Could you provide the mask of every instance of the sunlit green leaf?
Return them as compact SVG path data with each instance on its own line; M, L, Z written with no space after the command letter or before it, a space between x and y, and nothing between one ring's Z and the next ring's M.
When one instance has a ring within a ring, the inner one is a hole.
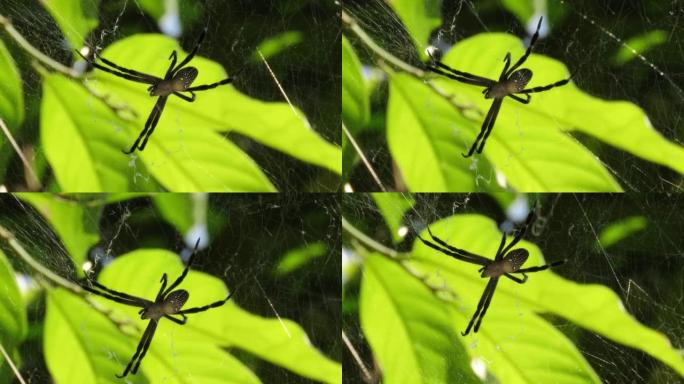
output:
M341 383L341 366L325 357L313 347L303 331L296 323L286 319L268 319L253 315L241 309L232 300L222 306L202 313L188 315L188 322L182 326L162 319L148 353L141 365L140 372L152 382L183 382L190 376L203 383L258 383L257 377L227 352L227 348L245 349L253 355L306 377L332 383ZM113 373L121 373L134 351L140 335L126 336L81 300L65 293L73 301L68 308L53 308L48 304L45 339L68 344L73 356L73 367L88 365L90 378L96 377L100 380L114 379ZM163 250L148 249L135 251L119 257L102 271L99 281L110 288L150 299L156 295L161 275L166 272L171 280L182 272L182 265L177 254ZM190 291L190 297L184 308L200 306L225 298L227 291L224 283L215 277L191 270L179 288ZM86 374L59 364L58 356L49 355L46 347L49 368L58 381L86 383L91 381L75 380ZM116 316L131 320L142 330L148 322L140 319L136 308L122 305L94 296L103 305L114 310ZM56 355L55 346L51 345L51 352ZM76 341L68 342L67 337Z
M414 39L414 43L420 52L428 43L428 39L433 30L441 23L441 16L440 9L442 1L438 0L415 1L413 0L391 0L389 3L394 9Z
M22 90L23 90L21 77L16 65L3 41L0 39L0 72L2 75L2 81L0 81L0 116L11 129L15 130L20 126L24 118L24 103ZM4 138L4 134L2 134L3 139L2 142L7 142Z
M50 0L40 2L48 11L56 21L72 48L76 49L82 46L84 39L94 27L95 28L98 24L99 19L97 14L98 10L99 0L92 1L90 0Z
M4 253L0 249L0 342L10 351L25 338L27 331L27 318L23 300L20 294L19 289L16 283L16 277L13 268Z
M399 242L404 239L399 233L399 229L401 225L404 214L408 210L415 204L414 200L411 196L397 193L372 193L371 195L384 219L385 223L389 230L395 243Z
M144 124L145 116L141 116L137 122L126 122L120 119L100 101L93 98L78 84L59 75L47 75L44 81L44 93L41 109L41 138L46 156L63 191L82 192L148 190L158 187L155 181L172 191L272 191L273 187L251 158L230 142L211 130L200 129L189 134L173 132L171 128L164 129L165 119L161 119L154 136L138 160L134 160L120 152L130 146ZM173 110L165 111L166 116L173 119ZM148 97L146 101L150 110L153 99Z
M368 123L370 111L369 97L363 79L361 64L349 41L343 35L342 42L342 118L344 123L354 132L358 132Z
M250 98L240 93L231 84L203 92L198 92L196 102L190 103L175 97L170 97L156 130L148 145L178 156L178 152L190 151L189 145L196 136L218 137L215 132L237 132L301 160L341 174L341 149L322 139L311 127L302 112L285 103L266 102ZM116 42L102 52L102 56L116 63L154 75L162 77L170 63L165 60L171 51L178 50L180 58L185 56L175 40L157 34L140 34ZM94 76L103 92L119 102L128 104L138 112L139 117L136 130L122 133L130 144L135 140L154 104L154 98L150 97L144 84L138 84L96 70ZM199 74L193 85L208 84L227 78L225 70L217 63L196 55L191 65L199 70ZM160 159L147 149L140 155L144 162L159 163ZM205 152L224 152L226 148L217 148L211 143L203 143L202 147Z
M642 216L633 216L618 221L601 230L598 237L601 247L606 248L622 240L643 229L647 226L648 222L646 218Z
M616 65L621 65L632 60L636 57L636 54L643 54L649 50L662 44L667 41L667 32L662 30L653 30L626 40L614 57L613 60Z
M289 250L282 258L276 269L276 274L281 275L287 274L304 266L311 261L325 254L327 248L323 242L318 241L295 249Z
M383 384L404 383L418 384L423 383L474 383L478 382L468 364L467 352L459 343L452 325L454 308L436 298L421 282L401 268L396 263L380 255L371 254L365 258L360 297L360 320L365 335L383 374Z
M99 234L97 232L100 208L89 208L77 201L68 200L55 195L30 193L19 193L17 197L27 202L43 216L50 224L64 246L73 259L76 265L81 265L87 256L88 250L100 240Z
M478 333L459 340L466 345L476 341L477 347L470 351L471 355L483 358L488 368L503 382L547 382L560 381L562 376L564 382L601 382L578 350L560 333L539 317L537 313L549 313L563 318L615 342L644 351L668 365L680 374L684 374L684 359L673 347L665 335L641 324L626 311L618 296L608 288L598 285L585 285L566 280L550 271L529 274L529 280L521 285L504 278L499 283L489 309ZM487 282L477 274L478 266L456 260L415 242L412 257L417 268L452 288L465 304L457 313L456 329L464 330ZM493 257L500 241L501 234L492 220L478 215L457 215L429 225L432 232L448 243L486 257ZM533 244L523 240L517 246L527 249L531 254L524 266L544 265L543 253ZM573 260L568 262L559 268L572 268ZM556 367L549 372L549 365Z

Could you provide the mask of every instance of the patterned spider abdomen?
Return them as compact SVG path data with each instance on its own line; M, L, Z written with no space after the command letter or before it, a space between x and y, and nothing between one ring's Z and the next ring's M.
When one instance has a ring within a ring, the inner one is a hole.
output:
M509 251L501 260L492 262L484 267L482 272L481 277L497 277L509 273L517 272L525 262L529 256L529 252L526 249L520 248Z
M198 70L193 67L187 67L178 71L172 80L173 82L173 87L175 91L185 91L194 81L198 75Z
M141 317L143 319L154 319L156 320L166 315L176 314L182 307L189 298L189 293L185 290L177 290L170 293L162 300L151 305L143 310Z

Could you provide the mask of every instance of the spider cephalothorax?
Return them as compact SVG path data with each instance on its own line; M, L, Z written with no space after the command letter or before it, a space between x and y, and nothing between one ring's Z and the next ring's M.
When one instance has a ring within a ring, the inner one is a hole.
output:
M143 151L159 120L169 95L174 95L186 101L191 102L195 100L195 91L201 91L210 89L233 82L232 78L227 78L215 83L191 87L198 74L198 70L193 67L185 67L197 53L206 33L206 27L199 38L197 43L189 55L177 65L177 53L175 49L170 56L171 63L163 78L155 76L120 66L96 54L94 58L102 61L107 67L85 57L81 52L77 51L79 55L94 67L119 77L139 83L150 84L148 88L149 94L158 98L146 122L143 130L129 150L123 152L129 154L137 150ZM189 96L183 93L189 93Z
M212 308L220 307L229 300L237 289L237 287L228 294L226 298L204 306L182 309L189 297L189 293L182 289L174 290L185 278L197 252L199 243L198 239L193 252L180 276L167 288L167 273L162 274L161 286L154 301L110 289L94 280L90 280L80 284L84 289L90 292L122 304L142 308L138 313L142 318L150 320L139 343L135 353L122 374L116 377L123 378L129 373L136 374L141 363L150 345L160 318L164 318L183 326L187 321L186 315L205 311ZM180 319L174 316L180 316Z
M451 79L468 84L485 87L482 93L488 99L494 99L487 113L477 137L464 157L470 157L474 152L481 153L488 137L491 133L497 116L504 98L509 97L523 104L528 104L531 99L531 93L542 92L568 83L572 77L547 85L525 89L532 76L532 71L526 68L518 69L528 58L537 39L542 22L541 17L535 32L525 53L516 63L511 66L511 56L508 52L504 59L505 64L498 81L454 69L442 63L434 58L433 52L428 51L431 61L427 64L426 69Z
M526 273L542 271L563 264L566 260L557 261L550 264L520 269L529 256L529 252L523 248L512 249L523 237L534 216L534 211L531 211L528 216L524 225L518 232L510 243L506 247L506 233L504 233L494 259L490 259L450 245L432 234L431 229L427 226L428 234L435 243L425 240L420 235L416 236L423 244L442 253L466 262L483 266L477 271L481 273L481 277L490 279L479 301L475 312L462 335L466 336L474 325L473 333L477 333L483 318L491 302L499 277L504 276L520 284L526 283L528 277ZM522 274L523 278L516 277L512 274Z

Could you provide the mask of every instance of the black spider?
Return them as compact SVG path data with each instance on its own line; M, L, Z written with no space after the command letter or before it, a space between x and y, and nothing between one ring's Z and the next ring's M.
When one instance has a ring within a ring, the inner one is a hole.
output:
M163 317L183 326L187 320L186 314L202 312L225 304L234 294L238 287L231 291L225 299L203 306L180 310L190 296L186 290L181 289L173 291L185 278L196 254L199 243L199 238L194 249L181 275L166 289L167 273L162 274L161 286L154 301L112 290L93 280L88 280L89 284L84 283L80 284L85 290L113 301L127 305L142 308L139 312L141 318L150 320L137 347L136 351L121 376L115 375L121 379L130 372L135 375L150 345L159 321ZM177 319L171 315L180 315L183 319ZM88 284L93 285L94 289Z
M430 54L432 61L428 63L426 69L441 75L465 83L485 87L483 93L486 99L493 98L494 100L484 120L480 131L475 141L470 148L467 154L461 154L465 157L470 157L474 152L481 153L486 141L492 130L503 99L507 96L523 104L528 104L532 98L530 94L549 90L553 88L567 84L573 76L548 85L524 89L534 74L527 68L518 69L526 60L530 54L539 34L539 29L544 18L540 17L536 30L525 53L514 65L510 66L511 54L507 53L504 59L505 64L498 81L492 80L484 77L453 69L438 61ZM524 98L517 95L526 95Z
M528 277L525 273L542 271L563 264L566 260L557 261L553 263L541 266L520 269L529 256L529 252L523 248L511 249L520 241L534 217L533 211L531 211L524 225L509 244L505 247L506 233L503 234L501 241L494 260L454 247L433 235L428 225L428 232L430 236L437 244L432 243L417 235L418 239L426 245L440 252L466 262L483 266L478 270L483 278L490 278L478 304L477 308L466 329L461 335L466 336L477 318L473 333L477 333L478 329L492 299L499 277L504 276L520 284L526 283ZM511 275L515 273L524 275L522 279Z
M153 132L160 118L168 97L172 94L192 103L195 99L194 91L201 91L215 88L233 82L231 77L212 84L190 87L198 74L198 70L194 67L185 67L193 58L197 52L205 36L207 29L205 28L202 32L195 46L190 54L176 66L177 54L175 49L170 56L171 63L163 78L158 77L122 67L100 56L96 55L101 61L114 69L108 68L85 57L81 52L77 51L80 56L94 67L119 77L139 83L150 84L148 88L150 96L159 96L156 103L145 124L144 128L132 146L129 151L122 151L126 154L130 154L137 149L141 151L145 148L147 141ZM191 96L184 95L180 92L188 92Z

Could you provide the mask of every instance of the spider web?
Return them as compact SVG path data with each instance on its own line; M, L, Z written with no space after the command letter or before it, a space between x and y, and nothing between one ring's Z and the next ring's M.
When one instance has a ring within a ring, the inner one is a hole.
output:
M340 146L339 125L340 105L339 74L340 63L338 51L321 51L320 47L330 46L339 41L339 29L330 28L337 16L333 2L297 1L258 1L236 0L226 1L174 0L170 1L120 0L113 1L86 0L80 1L82 9L91 9L98 25L84 41L93 48L103 49L120 40L140 33L161 33L178 40L186 52L192 48L204 26L209 30L198 55L219 63L232 75L239 71L239 77L232 85L241 93L260 101L289 103L295 116L328 142ZM337 189L339 181L332 173L318 166L311 165L239 133L227 132L227 138L254 159L262 171L280 191L331 191ZM32 45L50 58L69 67L73 59L73 48L61 31L77 33L78 28L70 25L59 25L55 19L40 3L20 0L0 0L0 13L11 20L14 27ZM25 118L18 144L33 143L28 157L35 153L39 168L45 160L38 134L42 76L31 66L31 58L8 37L2 36L20 70L24 88ZM18 190L25 182L24 167L17 158L11 162L4 184L9 190ZM144 172L131 160L128 171L143 185L151 180L150 169ZM171 129L192 135L192 130L177 123ZM163 13L157 20L150 9ZM137 111L146 118L151 110ZM168 121L174 123L173 114L168 114ZM210 96L198 94L198 98Z
M395 203L384 206L382 210L370 194L346 194L343 199L343 215L352 225L381 244L410 256L414 240L413 231L424 231L427 225L454 215L471 214L486 216L495 221L501 231L509 231L523 222L530 207L527 201L538 201L537 218L523 239L538 245L547 263L566 258L567 263L552 272L577 283L603 285L618 295L626 311L642 324L665 335L677 350L684 345L684 293L684 242L682 238L684 199L678 195L637 194L617 195L595 194L551 194L524 196L477 194L396 194ZM604 383L646 382L651 383L677 383L682 379L675 371L646 353L623 345L559 317L544 315L545 319L569 338ZM345 378L352 382L363 382L362 363L369 372L374 370L373 355L359 320L358 305L360 280L363 273L361 264L359 273L343 277L343 328L359 358L345 350ZM345 234L343 245L343 271L356 263L362 263L353 235ZM609 242L611 226L624 222L640 223L637 229L615 242ZM390 230L384 218L402 210L401 222ZM451 304L469 319L475 307ZM468 340L464 347L478 355L478 342ZM430 278L441 287L443 279L438 269ZM486 316L498 311L496 293ZM460 330L465 329L467 320L455 326ZM520 319L511 318L509 322L518 323L523 324ZM460 287L451 287L458 297ZM496 346L505 354L506 345ZM513 344L517 336L509 335ZM535 279L535 274L529 274L529 280ZM483 278L481 284L483 290L486 282ZM487 317L481 327L487 327ZM515 299L523 306L523 299ZM477 274L475 265L471 273Z
M445 52L453 45L478 33L501 32L517 36L527 44L536 24L537 15L545 15L545 20L534 52L554 58L565 63L573 74L573 81L582 91L604 100L631 102L643 109L655 130L668 140L680 146L684 144L684 115L680 107L684 99L683 62L684 4L681 0L640 2L608 1L524 1L518 2L498 1L443 0L425 2L425 4L441 3L441 20L430 36L429 43ZM373 87L371 98L371 121L356 138L373 169L388 189L402 190L405 186L396 178L397 172L385 138L388 89L385 74L375 64L374 53L350 32L350 40L363 65L364 77ZM381 0L358 1L351 0L344 2L344 7L375 42L393 56L419 69L427 58L419 56L429 45L425 42L416 43L389 1ZM670 169L647 161L579 132L574 131L570 134L598 156L603 165L626 191L668 191L681 189L681 175ZM614 63L619 51L632 52L634 43L629 40L649 33L658 34L659 44L619 66ZM360 161L351 172L349 189L357 191L379 191L379 187L365 166ZM474 162L470 168L477 186L495 189L500 183L495 172ZM525 26L510 10L515 6L536 10L534 20ZM471 142L462 142L465 152ZM547 20L554 20L550 30ZM454 131L463 129L454 124ZM502 3L515 4L507 8ZM526 127L520 126L521 133Z
M186 262L198 236L201 240L200 250L191 269L203 272L222 280L230 290L240 285L232 299L243 310L266 318L295 321L303 328L312 346L332 360L341 361L341 345L339 339L339 262L339 204L332 195L184 195L192 200L193 220L185 231L180 234L177 223L150 198L111 200L102 206L108 195L87 195L78 203L77 197L64 197L63 203L85 207L83 217L75 217L73 223L76 228L81 223L88 232L99 236L100 241L87 250L88 254L82 265L76 265L67 252L60 236L49 222L28 203L15 196L6 195L0 199L0 225L10 230L33 258L52 273L70 281L83 278L83 274L76 274L77 269L90 269L94 278L120 255L139 249L159 248L176 253ZM46 314L45 294L41 284L55 285L20 259L3 239L0 246L13 265L27 303L29 327L42 330ZM32 333L19 347L20 360L15 360L25 380L34 383L52 382L54 378L48 369L44 349L46 333ZM233 347L225 351L239 360L263 382L300 383L316 382L241 349ZM312 252L311 258L289 272L281 274L276 272L287 254ZM107 345L100 345L110 359L120 364L121 372L135 350L123 356L109 350ZM170 336L157 334L152 343L170 342L173 350L179 349L171 332ZM175 352L165 358L180 370L184 369ZM97 332L84 322L77 331L86 335ZM40 198L61 200L61 197L45 195ZM129 381L140 379L142 371L136 376L128 376ZM2 360L0 374L8 367ZM148 282L158 288L159 279ZM290 339L287 327L280 330ZM179 379L169 372L169 380ZM179 195L174 195L165 197L177 199ZM170 282L178 276L168 276ZM112 306L121 306L115 303L106 302Z

